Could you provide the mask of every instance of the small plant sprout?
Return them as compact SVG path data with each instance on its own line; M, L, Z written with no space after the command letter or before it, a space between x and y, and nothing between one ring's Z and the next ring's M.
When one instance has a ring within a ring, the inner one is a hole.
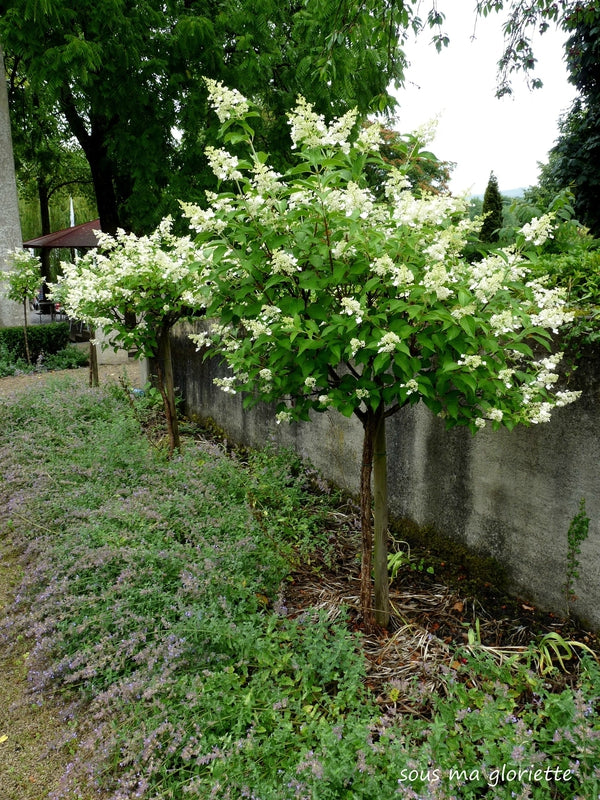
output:
M564 589L568 614L572 602L576 599L574 589L574 585L579 577L579 556L581 552L581 546L587 538L589 534L589 526L590 520L586 513L585 498L581 498L578 513L573 517L567 533L567 540L568 544L567 553L566 578Z
M390 612L387 549L387 482L385 420L407 405L422 402L450 428L460 425L477 430L546 422L555 406L573 402L579 394L557 390L556 381L560 354L540 359L539 350L550 350L552 334L569 318L562 291L548 289L540 279L531 280L526 255L517 247L491 253L479 263L469 263L461 254L478 223L467 220L465 199L413 189L407 177L411 164L391 168L377 153L375 137L366 135L353 111L328 123L302 98L288 116L298 163L283 177L270 167L267 154L256 151L251 118L238 98L219 129L224 143L235 149L236 156L225 149L207 154L224 185L222 194L208 194L206 207L182 206L197 236L197 246L210 256L207 268L213 296L206 315L219 321L196 339L198 345L223 358L232 374L221 382L225 391L244 393L246 406L261 401L275 402L278 422L308 420L311 413L332 409L360 421L364 434L360 477L362 549L361 604L365 624L388 625ZM377 196L370 188L366 169L369 164L382 178ZM208 87L212 102L219 110L221 88ZM416 147L411 158L428 157Z

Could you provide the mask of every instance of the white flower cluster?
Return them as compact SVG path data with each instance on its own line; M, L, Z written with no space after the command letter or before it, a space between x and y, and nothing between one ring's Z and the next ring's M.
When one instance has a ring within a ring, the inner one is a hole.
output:
M341 305L344 312L341 312L350 316L355 316L356 324L361 324L363 317L363 311L361 307L360 302L353 298L347 297L343 297L341 300Z
M401 387L407 390L406 394L409 396L418 392L419 386L417 380L413 378L408 380L405 384L401 384Z
M276 424L287 423L291 423L293 420L293 414L289 411L281 411L276 414Z
M388 181L386 185L386 194L394 204L393 217L397 224L418 229L431 226L439 227L451 216L459 212L465 212L465 203L464 199L448 195L441 195L427 194L422 197L415 197L407 188L396 191L396 179L392 178L392 182Z
M233 211L233 204L231 198L219 198L216 194L207 191L206 194L209 205L208 209L203 209L196 204L180 202L180 206L192 229L198 233L206 232L221 235L227 227L227 215Z
M282 274L290 276L301 270L296 257L292 254L280 249L271 252L271 265L274 273Z
M252 170L253 176L251 182L252 186L260 196L267 197L277 195L283 188L280 182L281 175L261 161L255 160Z
M235 388L236 380L235 376L230 377L220 378L213 378L213 383L220 388L226 393L234 395L237 393Z
M275 306L271 306L263 305L259 316L255 318L242 319L240 322L244 329L250 332L252 339L256 339L263 334L269 337L273 335L271 325L275 319L279 317L281 313L281 309Z
M209 292L204 268L210 258L205 251L196 247L189 237L177 237L171 233L172 219L166 218L152 235L139 237L119 230L115 237L103 233L98 236L100 250L94 250L72 264L64 263L62 276L57 287L68 315L97 325L110 327L122 312L124 305L140 310L141 315L151 313L159 316L168 310L174 311L178 304L200 307L207 303Z
M531 323L536 326L549 328L557 334L560 327L574 318L574 312L567 311L566 304L565 290L561 287L553 288L547 288L541 280L528 282L527 286L533 291L535 305L537 306L537 311L531 315Z
M0 271L0 279L6 279L9 287L8 295L11 300L22 301L26 298L31 298L36 294L42 283L40 259L26 250L18 248L8 254L8 259L15 269L4 272Z
M420 145L425 146L431 143L434 139L436 135L439 122L439 115L437 115L421 125L412 132L413 135Z
M363 340L356 338L351 338L350 343L350 349L351 357L354 357L358 351L366 346L365 340Z
M262 384L263 390L270 390L272 383L273 377L271 369L267 368L264 368L259 371L259 378Z
M441 301L446 299L452 295L454 291L447 285L455 282L452 275L441 262L436 262L428 267L424 274L422 282L425 287L429 290L435 292L437 299Z
M448 227L435 232L433 239L428 242L424 242L423 251L429 258L433 260L444 261L452 257L458 256L462 251L467 240L467 236L469 232L475 229L470 220L461 220L457 225Z
M204 81L208 89L210 102L216 112L221 124L233 118L241 118L249 111L249 105L246 99L239 91L225 87L221 82L205 77Z
M514 314L511 310L507 308L496 314L491 315L490 320L490 324L492 331L495 336L512 332L516 332L522 328L522 321L520 317Z
M357 216L365 220L371 218L376 207L375 198L370 190L360 188L355 182L349 181L345 190L341 190L335 189L327 192L323 195L322 200L326 209L331 212L339 212L344 214L348 217Z
M401 340L398 335L393 332L388 332L382 336L378 343L378 353L390 353L394 351Z
M209 331L203 331L196 334L190 334L189 337L192 342L196 345L196 350L198 351L205 347L212 345L213 337Z
M507 388L511 388L512 384L512 379L515 373L515 368L504 368L498 372L498 377L504 384Z
M554 213L547 213L538 218L536 217L522 227L521 232L526 240L537 246L541 245L550 238L553 238L554 218Z
M387 199L392 202L395 202L398 197L403 193L410 190L411 184L405 173L396 167L392 167L389 173L386 181L384 185L384 192Z
M355 146L359 152L366 153L379 150L381 143L381 126L377 123L362 126L360 130L356 141Z
M563 357L563 353L559 352L538 361L532 366L537 366L539 370L536 376L534 385L543 387L550 390L559 379L559 374L555 371Z
M407 287L414 283L414 274L405 264L397 265L394 263L389 255L386 254L373 260L372 270L378 277L389 279L390 283L396 288L400 286Z
M239 159L224 149L208 146L204 149L212 171L219 180L232 180L237 181L243 178L242 174L237 168L239 163Z
M349 111L341 117L335 120L328 126L322 114L318 115L311 104L306 101L303 97L299 97L294 111L287 115L290 122L290 132L294 148L301 144L310 148L339 147L344 153L350 153L350 136L358 115L356 110Z
M476 299L480 302L484 304L496 295L505 284L509 278L509 266L505 258L500 254L493 254L471 265L471 280L469 288L475 295Z
M480 366L485 365L485 361L480 355L476 354L471 354L467 355L464 355L457 361L457 365L466 366L471 369L475 369Z
M338 240L332 248L332 254L335 259L341 259L345 258L350 259L356 256L356 247L350 242L346 238Z
M474 315L476 311L476 307L474 303L470 303L463 306L455 306L451 311L451 316L455 319L460 320L461 318Z

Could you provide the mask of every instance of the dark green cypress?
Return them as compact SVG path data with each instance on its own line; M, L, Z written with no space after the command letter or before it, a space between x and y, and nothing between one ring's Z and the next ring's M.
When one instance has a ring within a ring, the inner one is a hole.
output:
M492 171L484 195L482 212L485 217L480 233L480 239L484 242L493 243L499 240L499 231L503 225L503 201L498 186L498 182L496 177Z

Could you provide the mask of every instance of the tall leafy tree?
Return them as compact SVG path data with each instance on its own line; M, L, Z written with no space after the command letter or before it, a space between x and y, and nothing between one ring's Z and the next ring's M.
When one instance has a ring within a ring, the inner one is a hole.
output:
M63 195L80 195L93 207L94 203L90 201L91 178L89 166L79 147L60 118L56 116L54 107L47 104L47 95L34 92L26 74L18 69L19 59L11 58L7 63L9 97L13 120L13 144L15 164L19 180L21 201L26 202L34 201L39 211L34 231L30 232L29 237L52 233L51 212L52 201ZM42 272L47 281L51 279L50 250L41 250ZM24 230L24 238L28 237Z
M563 25L571 34L566 44L566 59L570 81L577 89L579 94L568 113L560 120L560 133L556 144L550 153L548 164L542 171L540 181L552 195L567 187L571 187L575 196L575 211L578 218L588 227L595 236L600 236L600 3L580 3L565 19Z
M206 315L220 322L192 339L223 359L233 373L214 381L227 392L243 392L247 406L261 400L277 403L277 421L309 420L310 414L331 408L359 420L363 428L360 492L362 544L361 604L364 621L370 624L372 608L379 625L387 626L390 613L387 564L386 419L405 406L421 401L450 427L466 424L474 432L489 424L494 428L545 421L552 407L576 400L576 394L554 391L560 354L537 360L532 344L550 348L553 330L569 319L562 290L549 291L542 280L531 280L524 253L540 247L553 230L552 216L539 217L521 228L515 246L471 264L461 256L470 230L476 224L465 221L463 200L412 189L407 177L411 166L390 167L377 157L380 133L377 124L353 134L357 114L348 112L328 125L302 97L288 118L299 161L285 176L271 169L267 155L256 151L251 125L257 114L239 94L213 82L210 90L226 146L246 142L244 160L223 148L206 149L216 176L237 190L211 196L208 210L189 204L183 207L198 235L211 293ZM381 201L368 187L365 165L372 159L387 176ZM371 476L373 476L374 525L371 518Z
M29 80L32 90L59 113L83 150L90 166L102 228L111 233L119 227L140 231L152 228L177 196L198 197L213 180L202 153L211 133L207 125L206 93L199 78L203 75L223 79L259 101L265 110L259 134L276 157L290 144L282 119L300 92L312 98L318 110L333 115L352 105L363 113L375 109L381 112L393 103L387 87L403 78L405 62L401 43L407 30L424 24L415 14L416 1L378 0L243 0L223 0L219 5L209 0L114 0L98 3L93 0L1 0L0 40ZM433 10L427 22L437 26L442 18Z

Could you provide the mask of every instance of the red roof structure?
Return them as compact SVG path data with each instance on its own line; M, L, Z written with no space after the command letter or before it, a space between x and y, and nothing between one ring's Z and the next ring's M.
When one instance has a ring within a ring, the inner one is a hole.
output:
M74 249L87 248L95 248L98 244L95 231L101 231L99 218L92 221L52 233L35 238L23 243L23 247L30 248L70 248Z

